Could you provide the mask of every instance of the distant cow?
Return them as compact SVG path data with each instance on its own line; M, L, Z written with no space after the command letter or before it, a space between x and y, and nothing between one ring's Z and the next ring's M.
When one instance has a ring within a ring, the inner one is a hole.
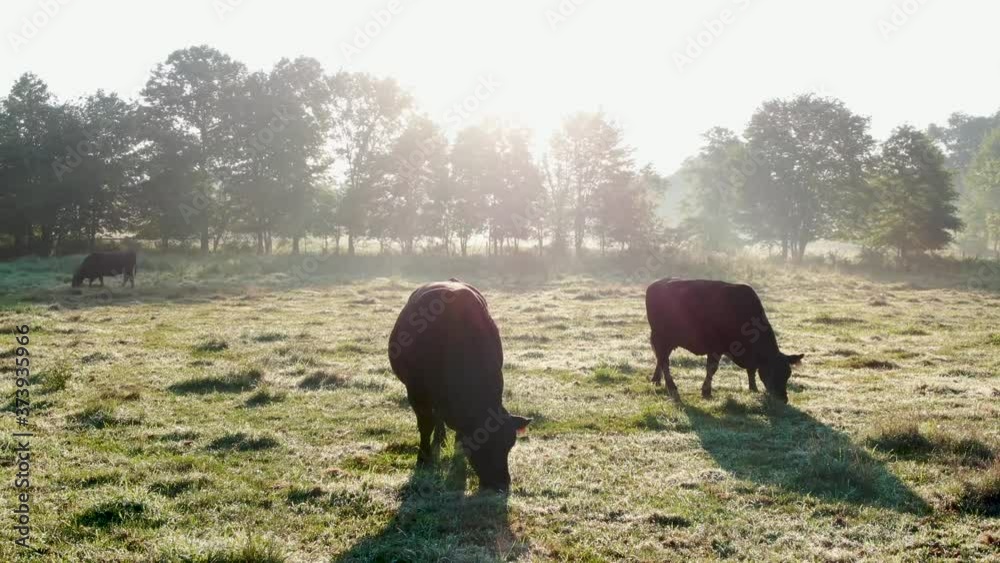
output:
M72 287L81 287L84 279L88 279L88 285L92 286L93 280L98 279L103 287L103 276L112 276L123 275L122 286L128 281L133 288L136 269L136 254L133 250L124 252L96 252L87 256L75 271L72 282Z
M456 432L456 445L460 444L478 475L483 488L507 491L511 482L508 463L509 453L516 441L516 434L526 427L530 419L510 414L502 405L503 381L502 371L503 357L499 332L489 313L486 301L476 288L455 280L424 285L415 290L402 310L390 336L389 357L393 371L406 386L409 403L416 414L420 437L418 466L432 463L446 436L446 425Z
M662 373L671 396L677 397L677 388L670 374L669 358L674 348L683 348L697 355L707 355L706 377L702 387L702 397L711 397L712 380L723 354L747 371L750 390L756 391L755 373L759 373L760 378L769 394L787 403L787 382L791 374L791 366L799 363L804 355L788 356L780 352L774 333L769 324L759 297L751 287L746 285L704 280L679 280L663 279L651 284L646 291L647 318L651 328L651 343L658 361L651 381L659 385Z

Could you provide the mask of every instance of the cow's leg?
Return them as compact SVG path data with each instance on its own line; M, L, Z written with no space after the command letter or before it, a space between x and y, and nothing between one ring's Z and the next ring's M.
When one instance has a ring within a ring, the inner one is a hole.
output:
M709 353L707 357L706 366L706 377L702 386L702 398L711 398L712 392L712 381L714 376L718 369L721 357L720 354Z
M99 277L100 287L104 287L103 278L103 276L101 276Z
M678 396L676 387L670 374L669 359L673 347L666 343L653 331L650 340L657 362L651 381L655 385L660 385L662 380L665 379L668 392L675 398Z
M434 418L432 409L428 408L421 408L413 407L417 417L418 428L420 435L420 443L417 462L419 466L424 466L432 464L434 459L431 438L434 428Z
M657 347L655 333L651 333L650 342L656 357L656 365L650 381L655 385L660 385L662 381L662 376L661 376L663 364L663 358Z
M427 397L413 389L408 389L408 400L416 415L418 428L420 436L420 443L417 462L418 466L426 466L433 462L433 453L431 440L435 425L435 418L431 404Z
M88 281L88 287L92 287L93 281L94 278L89 278Z
M435 456L439 455L440 449L446 438L447 432L444 421L440 418L435 418L435 425L433 433L432 450Z
M673 379L670 372L670 363L669 359L670 351L668 351L662 362L662 373L665 380L665 385L669 395L675 399L679 399L679 392Z
M758 391L756 383L756 370L752 369L747 369L748 380L749 386L749 390L754 392Z

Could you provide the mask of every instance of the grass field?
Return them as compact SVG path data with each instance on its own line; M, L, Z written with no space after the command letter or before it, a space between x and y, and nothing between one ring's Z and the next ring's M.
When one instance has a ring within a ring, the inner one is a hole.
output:
M448 445L436 470L414 472L418 431L403 388L388 368L387 335L410 291L428 276L325 276L296 281L264 268L244 276L220 266L157 267L148 260L132 288L70 290L66 263L9 264L1 314L3 397L13 396L13 325L31 326L33 455L32 556L4 540L0 560L133 561L686 561L710 559L851 561L1000 560L1000 295L954 284L872 279L804 269L734 269L725 276L742 281L752 275L785 352L807 354L790 385L790 404L777 405L747 390L744 372L724 362L711 401L699 397L705 360L677 352L672 367L683 401L675 403L648 382L653 366L643 303L644 284L612 276L571 275L524 278L463 276L483 290L504 339L507 408L536 419L511 454L512 492L508 498L479 493L474 474ZM12 483L13 416L2 417L3 481ZM2 506L12 505L14 492L7 485Z

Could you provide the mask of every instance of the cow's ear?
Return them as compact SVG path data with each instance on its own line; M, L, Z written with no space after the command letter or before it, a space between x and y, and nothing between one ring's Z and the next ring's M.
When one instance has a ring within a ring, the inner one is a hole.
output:
M793 355L787 356L790 365L799 365L804 357L804 354L799 354L797 355Z
M527 427L533 419L515 415L511 415L510 422L514 428L517 435L523 435L526 433Z

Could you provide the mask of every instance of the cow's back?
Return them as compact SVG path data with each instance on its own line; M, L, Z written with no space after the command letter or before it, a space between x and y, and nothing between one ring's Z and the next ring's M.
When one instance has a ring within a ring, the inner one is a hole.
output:
M759 326L767 326L767 320L759 298L750 286L710 280L661 280L649 286L646 295L647 316L655 338L660 338L669 348L682 347L696 354L729 354L741 365L751 363L758 350L769 348L769 342L774 342L773 334L760 330Z
M489 408L499 408L503 389L502 371L503 359L498 329L489 314L485 300L477 290L461 282L440 282L422 286L412 294L397 321L390 336L390 363L394 372L410 391L430 397L435 409L450 426L457 428L479 423Z

